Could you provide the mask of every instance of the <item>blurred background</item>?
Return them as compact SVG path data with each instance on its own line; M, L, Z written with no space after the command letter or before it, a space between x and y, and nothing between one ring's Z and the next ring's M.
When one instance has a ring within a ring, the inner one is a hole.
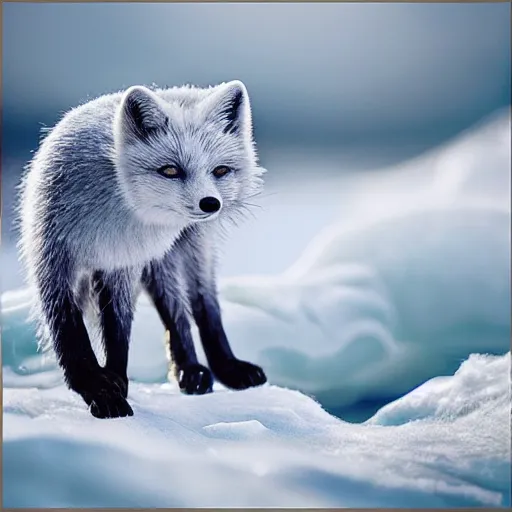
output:
M91 98L136 84L179 85L187 83L206 86L234 79L245 81L252 100L256 138L263 167L269 168L267 194L285 194L291 180L315 181L334 173L359 173L389 166L415 156L447 140L510 102L510 4L126 4L54 4L6 3L3 9L2 202L2 270L2 289L21 285L14 245L16 236L12 229L15 188L23 168L37 145L41 126L53 126L66 110ZM283 234L269 228L228 251L223 266L224 275L257 272L271 273L284 270L312 237L334 215L331 209L322 207L322 192L295 197L311 214L297 226L288 246L271 257L261 258L261 249Z

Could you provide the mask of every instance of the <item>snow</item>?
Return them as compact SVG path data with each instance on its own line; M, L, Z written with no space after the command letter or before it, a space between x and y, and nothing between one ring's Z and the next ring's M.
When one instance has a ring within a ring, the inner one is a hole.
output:
M30 507L312 506L366 507L510 506L510 110L444 147L395 168L312 184L296 183L297 198L308 189L318 200L322 185L336 219L315 236L282 273L227 277L221 281L220 294L226 329L237 356L263 365L271 384L237 393L216 385L211 396L181 396L172 380L168 382L162 327L153 308L142 297L137 310L130 353L130 401L136 414L131 418L103 421L91 417L80 397L66 390L52 354L37 354L32 327L26 320L32 290L12 290L2 295L3 435L4 505ZM267 203L257 241L265 230L284 230L291 219L273 215L284 208L281 197ZM310 213L289 194L287 208L297 226ZM288 255L286 237L277 238L272 250ZM367 420L353 424L339 418Z
M445 393L458 396L468 380L474 383L466 398L467 409L446 401L443 415L430 414L431 404L408 395L390 405L385 417L402 417L399 426L381 426L378 416L367 424L351 425L329 415L316 402L298 392L271 386L240 392L218 390L211 396L181 396L173 384L132 384L129 398L136 415L126 420L97 421L85 409L80 398L60 386L49 389L8 388L4 396L4 506L84 507L101 506L163 507L180 506L327 506L366 507L399 506L496 506L509 504L510 458L508 377L510 356L470 358L455 376L427 383L431 395L438 399ZM486 392L488 373L493 371L492 392ZM416 419L421 408L426 411L425 418ZM415 421L406 423L405 409Z
M453 377L442 376L431 379L402 398L385 406L376 413L367 423L383 425L399 425L413 420L431 418L448 420L471 414L476 407L493 409L510 406L510 398L504 390L506 382L505 374L510 373L510 358L473 354L464 361Z

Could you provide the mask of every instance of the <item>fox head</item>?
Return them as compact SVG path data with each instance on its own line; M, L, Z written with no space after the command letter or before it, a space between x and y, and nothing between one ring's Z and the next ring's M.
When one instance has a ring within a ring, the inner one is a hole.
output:
M115 161L119 180L124 197L129 206L142 221L149 224L168 225L178 222L191 223L211 220L220 217L235 217L246 205L246 201L258 193L263 185L262 175L265 171L258 164L253 140L251 111L248 93L241 81L232 81L209 89L179 88L156 91L140 86L131 87L124 94L114 120Z

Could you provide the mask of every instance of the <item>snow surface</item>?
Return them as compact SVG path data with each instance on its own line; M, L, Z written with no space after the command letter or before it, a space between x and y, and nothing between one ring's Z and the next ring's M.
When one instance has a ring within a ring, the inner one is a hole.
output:
M319 506L372 507L395 506L509 506L510 471L509 390L510 355L470 357L455 376L427 382L429 398L405 395L368 423L356 425L338 420L326 413L316 402L300 393L270 385L237 393L220 390L209 396L182 396L172 384L132 384L129 398L136 415L129 419L98 421L87 412L80 398L60 386L49 389L7 388L4 394L4 505L22 507L106 506L159 507L186 506ZM460 407L458 401L442 401L445 394L459 397L462 389L466 407ZM486 392L489 371L493 373L492 392ZM465 388L468 380L473 382L469 393ZM432 409L442 409L443 414L431 414ZM398 426L380 426L384 421Z
M338 203L329 203L338 215L281 274L227 278L221 282L221 302L228 336L238 356L263 364L272 385L242 392L230 392L217 385L212 396L182 397L173 382L166 382L167 368L161 323L145 298L140 301L134 327L129 366L132 418L108 421L94 420L79 397L65 389L52 354L37 354L32 326L26 323L31 290L10 291L2 295L2 323L4 502L4 506L349 506L353 507L510 505L510 110L440 149L393 169L312 184L297 183L289 203L267 201L260 232L251 232L257 242L266 229L286 231L287 223L299 224L309 213L297 199L308 190L318 199L323 186L330 201L337 197L331 192L339 187ZM343 418L369 419L363 423L348 423L328 414L327 409ZM271 251L285 251L286 237L281 238ZM287 206L289 216L274 215Z

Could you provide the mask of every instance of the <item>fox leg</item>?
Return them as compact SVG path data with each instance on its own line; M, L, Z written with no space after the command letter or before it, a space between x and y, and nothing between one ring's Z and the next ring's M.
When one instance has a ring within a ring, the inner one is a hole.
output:
M129 346L134 310L134 299L133 278L128 270L118 270L113 272L96 271L92 277L93 289L97 296L104 349L106 356L106 363L105 368L119 377L124 385L121 393L126 399L128 392L128 380L127 373Z
M210 370L198 362L188 318L186 300L183 296L183 284L179 276L180 264L179 258L174 258L172 250L161 260L153 262L144 269L142 277L142 282L154 305L166 330L166 336L169 347L174 373L182 392L189 394L204 394L212 391L213 380Z
M267 379L263 369L256 365L236 358L231 348L223 327L220 308L218 301L214 267L215 261L215 255L212 251L213 246L212 238L218 236L212 227L206 222L203 226L188 230L182 236L176 249L180 252L184 265L183 274L187 282L187 289L193 316L198 327L204 351L211 369L216 379L227 387L240 390L261 385L265 383Z
M80 395L89 407L92 415L99 418L110 418L134 415L124 395L122 380L114 373L100 366L93 351L82 314L70 285L74 273L65 249L59 252L53 250L47 253L44 246L36 261L35 282L39 293L42 320L48 329L59 364L63 370L67 386Z

